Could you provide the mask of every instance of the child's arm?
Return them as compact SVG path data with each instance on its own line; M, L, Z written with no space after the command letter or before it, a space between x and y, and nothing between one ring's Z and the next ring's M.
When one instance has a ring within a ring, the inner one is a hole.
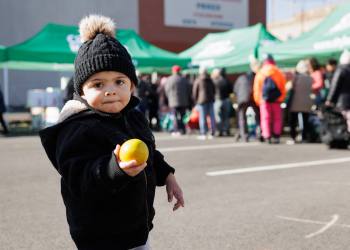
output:
M174 175L175 170L164 160L164 157L159 151L155 150L154 162L154 166L156 170L157 184L157 185L161 186L165 184L169 202L172 202L174 196L177 201L173 207L173 211L177 210L180 206L184 207L184 202L183 193L179 185L178 184Z
M184 201L182 191L177 183L174 175L175 169L170 166L164 159L164 156L156 149L155 144L152 144L152 148L154 149L153 162L153 166L155 170L156 176L156 186L162 186L166 185L167 189L168 197L170 203L175 195L177 201L173 209L174 210L178 209L180 206L184 206ZM147 128L151 135L150 130L148 126L148 122L144 116L141 112L135 111L134 115L138 117L137 121L141 121L142 125L147 126Z
M168 202L172 202L174 196L176 200L177 200L173 208L173 211L177 210L180 206L183 207L184 207L184 200L183 193L181 189L176 180L175 176L171 173L170 173L167 178L166 181L166 189L168 197Z

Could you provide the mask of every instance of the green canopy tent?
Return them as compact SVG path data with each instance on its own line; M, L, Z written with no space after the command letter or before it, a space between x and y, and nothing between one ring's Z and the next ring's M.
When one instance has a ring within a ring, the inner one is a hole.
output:
M139 71L145 73L151 73L155 71L161 73L170 73L172 65L178 65L184 68L186 68L191 60L188 58L183 58L179 57L176 53L170 52L159 48L145 41L132 30L117 30L117 36L118 40L125 46L131 55L133 60L134 64Z
M80 45L80 39L78 33L78 28L75 26L69 26L54 24L47 24L38 34L24 42L7 48L8 59L7 66L10 69L50 70L61 71L73 70L73 64L76 53ZM120 30L116 32L118 40L127 48L133 59L135 65L138 70L142 72L151 72L156 71L165 73L169 72L172 65L177 64L185 67L190 60L187 58L180 58L176 54L159 48L145 41L132 30Z
M81 43L78 31L78 27L55 24L49 23L42 30L32 37L22 43L6 48L6 62L2 64L4 71L5 100L8 105L8 69L30 70L67 71L73 71L73 65L75 57ZM190 60L187 58L181 58L176 54L159 48L145 41L132 30L126 30L119 29L116 33L118 39L127 49L131 55L137 70L143 73L150 73L155 71L161 73L170 73L171 67L175 64L186 67Z
M6 48L4 46L0 45L0 63L2 63L7 60L6 57Z
M235 73L244 72L249 70L249 56L257 56L258 51L261 46L266 43L274 43L279 41L275 37L270 34L262 24L256 24L256 25L240 29L233 29L228 31L216 33L210 33L192 47L178 54L182 57L190 57L192 66L204 66L210 69L218 67L225 67L228 73Z
M5 94L4 93L4 98L5 104L8 104L8 71L6 67L3 66L6 64L7 58L6 47L1 45L0 46L0 68L2 68L3 74L3 89L2 89Z
M309 57L316 57L322 64L328 59L332 57L337 59L344 49L350 49L350 4L345 4L340 6L334 11L316 27L309 32L305 33L299 37L274 46L267 45L261 48L260 52L260 56L267 54L272 54L280 67L294 67L299 60Z

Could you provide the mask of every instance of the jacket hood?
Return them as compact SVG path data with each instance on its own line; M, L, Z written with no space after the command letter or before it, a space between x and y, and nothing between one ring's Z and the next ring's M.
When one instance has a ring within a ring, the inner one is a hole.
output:
M88 110L88 106L84 103L80 101L76 100L69 100L64 106L61 111L59 115L58 123L60 123L67 119L68 118L83 111Z

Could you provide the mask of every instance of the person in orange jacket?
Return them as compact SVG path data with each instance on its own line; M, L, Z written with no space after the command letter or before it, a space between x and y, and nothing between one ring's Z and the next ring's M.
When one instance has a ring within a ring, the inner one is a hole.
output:
M280 105L284 100L286 95L286 88L285 90L286 79L284 75L281 71L277 66L272 56L268 55L264 61L263 65L256 75L254 80L253 91L254 100L260 109L262 137L270 143L280 143L280 136L282 132L282 111ZM273 97L270 98L269 96L271 92L271 84L275 86Z

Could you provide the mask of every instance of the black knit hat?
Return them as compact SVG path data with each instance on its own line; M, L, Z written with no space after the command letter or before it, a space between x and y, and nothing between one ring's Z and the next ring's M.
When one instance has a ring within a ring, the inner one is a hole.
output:
M80 95L82 91L81 87L89 77L96 73L103 71L116 71L125 74L136 86L138 81L132 60L127 50L114 36L115 25L111 19L107 17L94 15L87 16L80 23L80 35L83 43L79 49L74 64L75 69L74 82L74 88L76 93Z

